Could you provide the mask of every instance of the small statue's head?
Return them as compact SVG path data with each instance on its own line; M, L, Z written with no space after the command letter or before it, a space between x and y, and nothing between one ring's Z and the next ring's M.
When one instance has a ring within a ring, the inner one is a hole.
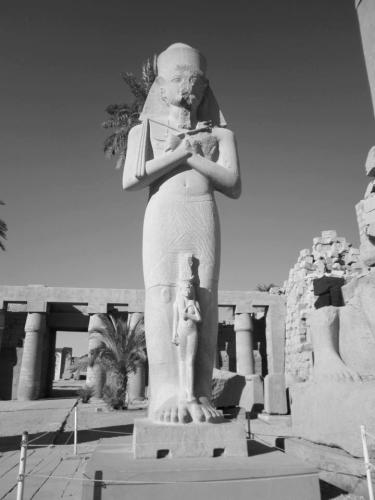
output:
M159 55L157 62L157 73L161 91L161 97L168 104L186 108L187 109L197 109L202 101L208 86L208 81L205 76L206 62L203 56L195 49L187 45L181 43L177 43L172 45Z
M193 283L189 280L182 280L179 285L180 293L185 297L190 299L194 299L195 297L195 289Z

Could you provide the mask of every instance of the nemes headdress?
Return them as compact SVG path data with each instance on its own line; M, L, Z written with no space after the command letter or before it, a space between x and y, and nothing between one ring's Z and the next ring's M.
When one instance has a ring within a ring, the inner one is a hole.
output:
M188 66L205 76L207 64L204 56L197 50L183 43L175 43L169 47L156 58L154 63L156 76L145 102L140 118L142 122L142 129L140 143L140 150L136 167L136 176L139 180L145 176L145 168L147 144L149 139L149 121L167 124L168 120L169 110L168 104L162 98L161 87L162 79L167 78L172 76L177 67L184 66ZM220 109L216 99L209 85L207 85L206 91L197 111L197 116L198 122L209 122L211 126L226 127L226 122Z
M175 43L170 46L157 57L155 63L155 71L157 76L150 90L140 117L142 121L147 118L151 119L153 118L162 121L166 121L169 113L167 104L161 97L161 93L160 89L161 85L160 77L166 78L171 75L177 66L189 66L205 75L207 66L206 60L202 54L197 50L183 43ZM226 122L210 86L207 86L206 92L198 109L198 121L203 122L211 122L213 126L226 127Z

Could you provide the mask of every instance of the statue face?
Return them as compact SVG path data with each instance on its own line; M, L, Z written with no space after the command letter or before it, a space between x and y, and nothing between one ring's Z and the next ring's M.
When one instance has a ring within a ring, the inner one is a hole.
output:
M202 73L188 66L176 66L177 67L167 75L160 77L161 81L162 97L168 104L184 108L189 110L193 109L197 109L202 100L208 84L207 80Z
M180 288L182 295L188 298L192 298L194 294L194 289L192 284L188 281L184 282L180 285Z

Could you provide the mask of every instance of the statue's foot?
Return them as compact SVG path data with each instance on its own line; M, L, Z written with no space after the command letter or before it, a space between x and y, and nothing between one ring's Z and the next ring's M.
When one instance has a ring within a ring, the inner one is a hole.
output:
M194 399L190 401L182 400L178 401L173 398L164 403L158 410L152 418L156 421L168 423L175 423L186 424L192 422L198 423L207 422L216 422L224 419L221 411L215 409L210 402L208 398L202 397L198 401Z
M332 358L324 360L324 366L320 366L319 364L315 365L314 370L314 379L318 381L330 379L339 382L360 382L361 378L359 374L345 365L342 360L338 357L334 357Z
M222 411L215 408L207 397L200 397L199 400L200 406L205 416L205 421L212 422L220 421L224 419L222 412Z
M178 402L177 398L172 398L164 403L156 412L153 418L156 421L170 423L188 423L193 420L190 413L187 403Z

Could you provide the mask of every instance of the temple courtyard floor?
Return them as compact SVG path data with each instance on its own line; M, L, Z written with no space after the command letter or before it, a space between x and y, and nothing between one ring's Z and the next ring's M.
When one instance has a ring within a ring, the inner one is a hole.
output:
M123 445L131 446L134 419L145 416L146 410L109 411L99 404L78 404L78 441L77 454L74 455L73 441L75 393L74 381L64 381L55 392L59 397L28 402L14 401L0 401L0 500L16 498L21 436L23 431L29 431L29 445L27 454L24 499L48 500L66 498L80 500L82 496L83 483L89 484L90 480L85 474L86 466L98 445L115 446L121 437ZM251 445L252 455L258 455L263 460L267 460L267 454L274 459L281 438L288 435L288 427L284 424L269 424L252 419L250 429L255 439ZM345 498L340 496L343 492L322 480L320 482L322 499ZM99 490L92 484L93 499L101 498ZM247 423L244 414L240 413L237 417L247 429Z

